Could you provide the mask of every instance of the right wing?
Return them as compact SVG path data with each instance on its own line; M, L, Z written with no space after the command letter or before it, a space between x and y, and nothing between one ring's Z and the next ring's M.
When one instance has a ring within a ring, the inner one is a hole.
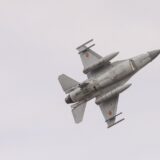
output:
M103 102L100 104L100 108L105 120L108 125L108 127L110 127L114 125L115 123L116 118L117 108L118 103L119 95L118 95L113 98Z
M108 128L124 120L125 119L118 120L120 121L115 122L117 116L123 113L121 113L121 112L117 114L117 107L119 98L119 94L116 94L115 96L107 100L102 101L99 105L102 113L107 124L108 124ZM119 82L112 86L111 86L103 91L102 90L102 94L96 97L99 98L99 96L103 96L105 94L110 91L112 92L117 86L120 86L124 84L131 76L130 76L125 79Z

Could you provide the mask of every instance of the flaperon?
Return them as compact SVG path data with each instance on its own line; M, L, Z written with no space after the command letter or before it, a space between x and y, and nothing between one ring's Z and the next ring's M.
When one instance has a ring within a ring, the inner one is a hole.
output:
M86 105L89 100L96 98L95 103L100 106L101 111L108 125L108 128L124 120L124 118L116 122L115 121L116 117L121 114L121 112L117 114L117 106L118 102L119 94L131 86L131 84L125 84L135 73L154 59L160 54L160 50L154 50L137 56L126 60L122 60L111 63L110 60L117 56L118 52L113 53L104 57L102 57L90 49L94 44L88 47L87 44L94 40L90 40L77 48L79 52L84 68L83 72L87 75L88 79L81 83L78 82L67 76L63 74L58 77L59 81L65 93L69 95L65 98L66 103L75 103L71 106L74 119L77 124L82 121Z

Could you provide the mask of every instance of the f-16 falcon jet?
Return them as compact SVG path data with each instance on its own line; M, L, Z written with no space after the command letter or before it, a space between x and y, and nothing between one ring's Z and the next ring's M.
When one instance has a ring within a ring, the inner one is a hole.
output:
M160 54L160 50L154 50L137 56L129 59L113 62L109 62L118 55L118 52L112 53L104 57L101 56L95 52L91 49L95 44L89 46L87 45L94 40L92 39L77 48L84 68L83 73L87 75L87 79L81 83L71 78L64 74L60 75L58 78L64 92L68 94L64 101L68 104L73 103L71 106L74 119L76 123L80 123L82 121L87 102L94 98L96 98L95 102L100 108L104 117L105 121L108 125L108 129L109 128L120 122L124 120L124 118L120 119L121 120L116 121L116 117L123 113L117 113L117 106L120 93L121 93L127 89L132 85L126 83L129 79L142 68L154 59Z

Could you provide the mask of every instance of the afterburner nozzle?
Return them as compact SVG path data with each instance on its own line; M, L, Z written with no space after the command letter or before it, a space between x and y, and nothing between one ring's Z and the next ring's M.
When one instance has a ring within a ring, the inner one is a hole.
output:
M68 104L73 103L73 102L71 98L69 94L65 99L65 102Z

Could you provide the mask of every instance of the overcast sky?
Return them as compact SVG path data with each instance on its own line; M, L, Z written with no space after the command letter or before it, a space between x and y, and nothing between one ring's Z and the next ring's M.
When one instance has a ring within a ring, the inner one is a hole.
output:
M93 101L88 103L83 122L78 125L74 124L70 106L64 103L65 96L57 80L59 74L64 73L72 77L78 81L82 81L87 77L81 73L83 68L78 54L75 48L82 43L92 38L96 44L94 50L103 56L115 51L120 51L120 54L114 60L128 58L151 50L160 48L160 4L159 0L64 0L0 0L0 159L5 160L91 160L115 160L119 159L128 160L148 160L152 159L156 160L160 160L160 103L159 99L160 81L160 56L137 74L130 81L133 85L119 97L118 111L122 111L126 120L108 130L99 108Z

